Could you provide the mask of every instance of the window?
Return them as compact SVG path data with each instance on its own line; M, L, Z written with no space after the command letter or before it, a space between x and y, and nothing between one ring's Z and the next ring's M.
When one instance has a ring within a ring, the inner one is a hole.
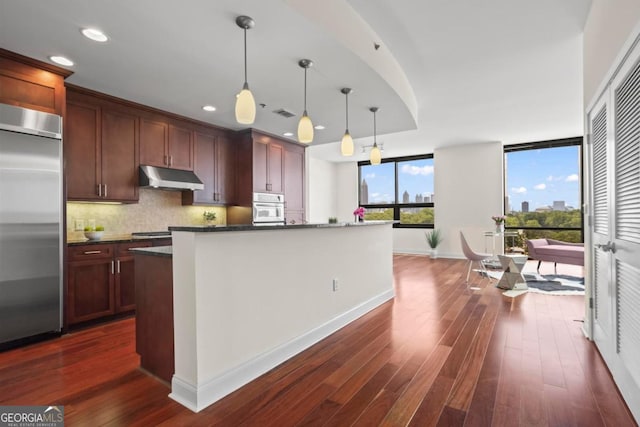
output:
M385 159L380 165L372 165L368 162L359 162L359 195L360 205L366 208L365 219L372 220L395 220L400 222L393 227L433 227L434 221L434 189L433 176L434 168L432 155Z
M505 202L506 228L523 230L524 238L551 238L572 242L583 242L583 230L581 174L581 154L582 138L567 139L509 146L505 147Z

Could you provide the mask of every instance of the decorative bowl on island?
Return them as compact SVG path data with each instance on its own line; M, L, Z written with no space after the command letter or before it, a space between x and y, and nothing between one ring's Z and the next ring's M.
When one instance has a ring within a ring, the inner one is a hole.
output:
M102 238L104 231L85 231L84 234L87 239L92 240L99 240Z

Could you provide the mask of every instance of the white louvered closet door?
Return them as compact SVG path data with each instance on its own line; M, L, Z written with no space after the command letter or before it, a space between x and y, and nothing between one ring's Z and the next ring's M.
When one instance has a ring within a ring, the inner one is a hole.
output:
M612 81L608 93L608 99L603 105L606 110L607 135L603 137L597 132L601 127L599 112L594 108L589 116L593 154L592 171L592 188L593 220L592 237L595 247L593 252L594 258L593 292L594 298L594 339L632 413L640 420L640 43L637 43ZM598 139L604 139L606 148L599 147ZM608 200L608 208L603 205L603 200ZM602 217L605 211L608 218Z
M589 115L591 160L592 218L593 218L592 241L594 245L593 256L593 287L592 291L593 303L593 330L594 340L602 347L612 346L614 335L613 324L614 298L609 255L603 248L609 242L612 231L612 223L609 219L613 213L610 186L611 178L609 162L613 155L613 126L610 117L609 92L608 90L600 101L596 104Z

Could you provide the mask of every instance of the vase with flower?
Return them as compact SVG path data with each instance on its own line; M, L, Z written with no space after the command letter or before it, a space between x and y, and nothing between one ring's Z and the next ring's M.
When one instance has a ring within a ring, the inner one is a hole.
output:
M364 222L364 218L365 210L363 207L358 207L358 208L354 210L353 215L354 213L354 222Z
M493 216L491 217L495 224L495 229L496 233L502 233L504 230L504 224L506 217L501 215L496 215L498 216Z

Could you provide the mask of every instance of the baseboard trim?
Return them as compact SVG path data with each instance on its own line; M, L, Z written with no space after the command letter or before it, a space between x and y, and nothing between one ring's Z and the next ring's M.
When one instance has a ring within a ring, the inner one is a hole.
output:
M198 412L299 353L323 339L394 297L394 290L390 289L370 299L327 322L288 342L281 345L266 353L259 355L254 358L223 374L205 381L200 385L194 385L174 375L172 379L172 391L168 396L194 412Z

